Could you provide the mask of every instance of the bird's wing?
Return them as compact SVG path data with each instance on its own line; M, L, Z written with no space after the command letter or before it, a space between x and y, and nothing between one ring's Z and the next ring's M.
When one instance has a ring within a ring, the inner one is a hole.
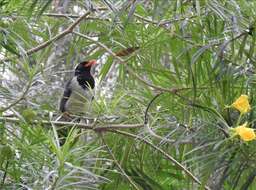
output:
M59 110L62 112L63 112L67 111L65 110L65 106L68 100L71 95L72 91L71 86L71 81L73 80L69 80L65 86L65 88L62 98L60 102Z

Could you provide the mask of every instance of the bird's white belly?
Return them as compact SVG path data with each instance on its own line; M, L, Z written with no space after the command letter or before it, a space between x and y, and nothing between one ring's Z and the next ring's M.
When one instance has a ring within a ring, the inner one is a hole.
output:
M93 98L94 94L94 91L89 89L84 90L79 84L76 79L74 79L71 81L72 85L72 91L71 95L68 100L66 104L65 109L72 114L78 114L85 113L89 111L90 111L91 106L91 102Z

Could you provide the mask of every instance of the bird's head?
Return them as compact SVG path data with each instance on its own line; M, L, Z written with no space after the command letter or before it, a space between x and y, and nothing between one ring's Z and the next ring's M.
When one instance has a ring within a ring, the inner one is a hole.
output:
M97 62L96 60L89 60L91 61L86 61L79 63L77 67L75 69L75 76L80 75L78 74L83 74L90 73L92 66L93 66L98 63Z

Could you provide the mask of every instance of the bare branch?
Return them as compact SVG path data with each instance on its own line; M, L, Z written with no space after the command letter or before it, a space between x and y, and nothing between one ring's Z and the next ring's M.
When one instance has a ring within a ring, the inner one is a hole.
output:
M75 126L82 129L89 129L97 131L99 130L116 129L125 129L140 128L144 126L143 124L117 124L99 123L86 124L80 123L71 122L55 121L39 120L35 120L30 123L35 124L44 124L49 125L53 124L59 126L65 126L70 127ZM19 118L13 117L0 117L0 121L4 121L8 122L19 123L21 120Z

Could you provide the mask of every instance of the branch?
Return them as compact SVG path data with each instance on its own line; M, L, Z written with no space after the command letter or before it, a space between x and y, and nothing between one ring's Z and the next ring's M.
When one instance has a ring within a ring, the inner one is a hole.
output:
M150 142L144 138L130 133L124 131L114 130L110 132L112 132L118 134L119 134L136 139L142 140L141 141L155 149L155 150L159 152L163 155L174 164L179 168L185 172L190 178L198 184L201 185L203 185L203 183L195 176L184 166L179 162L163 150L157 146ZM205 184L204 188L207 190L212 190L207 186Z
M38 51L46 47L53 42L59 39L72 32L75 27L86 17L91 13L89 11L87 12L81 16L71 25L61 33L55 36L51 39L33 48L28 50L27 52L26 50L26 54L29 55Z
M122 57L116 56L116 55L113 51L104 44L88 36L78 32L74 31L73 30L73 34L77 35L90 41L96 44L107 52L120 62L122 63L126 63L126 61L121 58Z
M72 122L56 121L38 120L34 120L29 123L33 124L50 125L52 125L70 127L75 127L86 130L92 130L96 132L103 131L107 131L112 132L113 130L120 129L120 130L131 129L143 128L144 126L145 125L141 123L133 124L118 124L95 122L91 124L79 123ZM6 116L8 117L0 117L0 121L8 122L13 123L17 123L24 122L24 120L14 117L10 117ZM181 144L189 144L194 143L190 141L192 140L183 140L178 142ZM168 139L168 142L173 143L177 142L177 140L173 139Z
M140 128L144 127L144 124L117 124L97 123L87 124L71 122L55 121L39 120L35 120L29 123L36 124L44 124L49 125L53 124L57 126L64 126L71 127L75 126L82 129L87 129L96 131L100 130L117 129L129 129ZM21 119L14 117L11 118L7 117L0 117L0 121L4 121L9 122L18 123L22 121ZM102 126L99 126L100 125Z
M193 15L191 16L178 18L174 19L164 20L160 20L158 21L149 19L142 16L136 13L133 13L134 17L136 17L138 21L135 23L141 24L148 23L160 26L165 26L166 24L170 24L176 22L182 21L183 20L187 20L198 17L198 15ZM44 13L43 16L58 18L72 18L74 19L79 17L79 15L75 14L69 14L51 13ZM99 20L111 22L111 19L109 18L107 18L91 17L90 16L86 18L89 20ZM118 23L120 22L115 22Z
M229 40L225 41L220 48L220 53L218 55L220 58L222 60L224 56L224 51L229 44L238 39L242 37L250 34L250 32L249 34L250 30L246 31L245 31L234 37Z
M48 46L55 41L67 35L68 34L72 33L73 29L85 18L90 14L90 11L87 12L81 16L76 20L66 29L62 32L58 34L52 38L42 43L35 47L30 49L25 52L25 55L30 55ZM2 62L10 60L10 58L5 58L1 60L0 61L1 62Z
M43 16L51 17L60 18L71 18L75 19L80 17L79 15L67 14L51 13L44 13ZM89 16L85 19L90 20L100 20L107 21L111 21L111 19L107 18L102 18Z
M175 19L165 20L155 21L144 17L140 15L135 13L134 16L139 19L148 23L150 23L156 25L162 26L168 24L181 21L184 20L186 20L198 17L198 15L194 15L187 17L183 17Z

